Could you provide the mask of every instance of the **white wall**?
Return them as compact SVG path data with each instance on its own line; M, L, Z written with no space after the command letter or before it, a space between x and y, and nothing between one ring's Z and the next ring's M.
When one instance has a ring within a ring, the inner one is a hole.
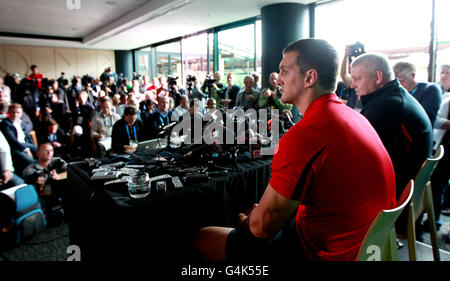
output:
M84 49L64 48L44 47L30 46L8 45L0 45L0 75L4 76L8 73L18 73L23 77L31 73L30 66L34 64L38 66L40 73L49 78L56 79L60 77L61 72L64 72L66 77L70 79L75 75L81 76L88 74L94 77L99 77L106 67L111 66L115 72L115 60L114 51L110 50L96 50Z

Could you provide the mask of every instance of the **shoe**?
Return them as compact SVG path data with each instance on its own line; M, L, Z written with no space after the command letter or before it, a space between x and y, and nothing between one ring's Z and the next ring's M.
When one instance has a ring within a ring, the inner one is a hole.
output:
M441 214L446 216L450 216L450 208L446 208L446 209L441 210Z
M401 249L404 245L398 238L397 241L397 249Z
M428 233L430 232L429 228L429 224L428 220L425 220L423 223L423 230L424 232L428 232ZM440 222L436 222L436 229L438 232L442 224Z

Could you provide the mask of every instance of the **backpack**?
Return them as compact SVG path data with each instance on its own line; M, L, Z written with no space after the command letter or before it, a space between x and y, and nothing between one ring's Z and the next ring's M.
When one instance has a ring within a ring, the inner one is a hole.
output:
M16 206L14 200L4 193L0 192L0 251L6 250L11 248L15 245L16 241L15 220Z
M39 201L38 195L33 185L27 185L15 191L16 209L16 217L15 222L17 234L16 241L17 244L33 236L38 233L42 232L45 228L47 224L46 220Z

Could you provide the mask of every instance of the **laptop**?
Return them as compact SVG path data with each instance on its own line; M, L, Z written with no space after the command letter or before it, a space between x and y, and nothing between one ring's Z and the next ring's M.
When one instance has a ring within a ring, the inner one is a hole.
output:
M136 147L136 152L146 152L155 150L159 149L164 148L167 146L167 139L157 138L158 139L154 139L143 141L139 143L137 149Z

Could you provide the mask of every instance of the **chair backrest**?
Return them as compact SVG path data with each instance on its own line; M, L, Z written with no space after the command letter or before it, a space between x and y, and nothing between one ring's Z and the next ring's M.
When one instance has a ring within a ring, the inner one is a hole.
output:
M397 204L397 207L393 209L380 211L370 226L360 247L357 260L362 261L387 261L398 260L398 253L396 241L395 226L395 222L405 207L411 199L414 191L414 182L412 179L405 188L402 193Z
M425 188L430 179L431 176L438 163L444 154L444 150L443 145L440 145L437 150L433 158L429 158L425 160L421 168L417 174L414 180L415 184L414 193L411 202L413 206L415 217L416 220L422 213L424 209L424 194Z
M16 209L16 217L15 222L17 230L17 238L16 242L19 243L24 240L31 237L40 232L44 230L47 224L44 213L42 211L38 195L33 185L27 185L21 188L20 188L15 191Z

